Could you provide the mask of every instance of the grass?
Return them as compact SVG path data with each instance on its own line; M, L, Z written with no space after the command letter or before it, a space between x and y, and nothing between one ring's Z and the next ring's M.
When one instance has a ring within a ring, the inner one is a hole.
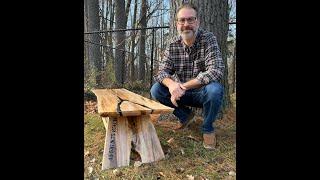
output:
M85 128L84 127L85 142L84 173L85 179L160 179L187 179L187 175L191 175L198 179L236 179L228 174L231 171L236 171L236 127L235 114L234 109L228 111L224 118L215 122L217 137L217 149L213 151L209 151L203 148L202 143L202 136L200 128L202 122L200 116L196 121L189 129L182 131L175 131L171 128L178 123L176 121L168 120L157 122L155 116L152 118L162 147L165 154L166 158L157 162L147 164L143 164L139 167L134 167L132 161L128 167L117 168L122 173L119 175L115 175L112 169L101 171L101 165L105 134L105 130L101 119L98 114L86 114L84 118ZM166 142L171 138L174 138L171 143ZM89 168L92 168L92 172L89 174Z

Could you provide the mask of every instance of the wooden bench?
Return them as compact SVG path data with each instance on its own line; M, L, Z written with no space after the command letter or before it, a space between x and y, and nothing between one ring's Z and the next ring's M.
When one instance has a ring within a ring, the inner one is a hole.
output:
M159 140L154 127L150 119L150 114L171 113L174 109L163 105L157 102L134 93L122 88L123 89L98 89L92 90L97 97L98 105L98 112L102 118L106 131L105 143L102 161L102 170L124 166L128 166L130 161L131 143L133 144L133 147L140 155L142 163L148 163L160 160L164 158L164 154Z

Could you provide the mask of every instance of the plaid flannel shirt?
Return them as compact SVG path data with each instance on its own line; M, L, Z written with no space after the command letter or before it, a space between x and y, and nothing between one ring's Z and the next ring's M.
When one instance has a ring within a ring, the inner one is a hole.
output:
M177 36L173 38L170 42L169 46L166 50L163 58L159 65L159 71L154 77L156 81L162 83L164 78L170 78L177 82L183 83L195 78L202 84L205 85L213 81L218 81L222 78L225 66L223 61L221 55L217 42L216 38L213 33L205 31L199 28L196 39L194 43L191 47L186 46L182 41L181 36Z

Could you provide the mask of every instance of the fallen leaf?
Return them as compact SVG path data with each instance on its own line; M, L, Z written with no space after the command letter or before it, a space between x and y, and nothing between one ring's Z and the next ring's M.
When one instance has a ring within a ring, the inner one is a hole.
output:
M194 176L190 175L186 175L187 179L190 180L194 180Z
M180 149L182 155L186 154L185 153L183 149Z
M198 142L201 141L196 138L190 135L188 136L187 137Z
M135 161L134 163L134 167L140 167L142 164L142 162L140 161Z
M201 175L198 177L202 180L207 180L209 179Z
M88 156L90 154L89 151L86 151L84 155L84 156Z
M222 157L217 157L213 159L212 158L212 162L216 162L220 164L222 164L224 162L224 158Z
M177 168L176 171L178 173L182 173L186 170L183 168Z
M94 163L95 162L95 158L94 157L91 161L90 159L90 163Z
M93 170L93 167L88 167L89 174L91 174Z
M122 174L122 172L117 169L115 169L112 171L115 176L121 176Z
M164 173L163 172L159 172L159 175L165 177Z
M174 138L171 138L167 141L170 145L174 140Z
M236 176L236 173L234 171L230 171L229 174L231 176Z

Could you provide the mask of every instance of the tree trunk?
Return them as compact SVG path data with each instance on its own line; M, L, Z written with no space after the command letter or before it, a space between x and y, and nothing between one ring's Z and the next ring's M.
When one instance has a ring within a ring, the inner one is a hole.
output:
M131 39L131 53L130 57L131 55L130 64L130 77L131 81L134 81L135 80L134 69L135 69L134 66L135 66L134 63L135 60L134 55L135 43L136 31L131 31L132 34ZM135 0L134 10L132 22L132 28L136 28L136 23L137 7L137 0Z
M145 44L146 34L146 30L144 29L145 30L141 30L141 33L139 47L139 68L138 79L144 81L145 79L145 66L146 62L145 51ZM147 26L146 15L147 7L146 0L142 0L142 4L140 16L141 18L140 28L141 26L142 28Z
M104 0L102 0L101 3L102 4L101 13L100 18L101 16L101 30L104 31L106 30L106 23L104 13L105 15L106 7L105 9L106 4ZM105 56L106 48L103 46L101 46L102 62L102 69L103 73L105 71L106 61L106 54ZM106 45L106 35L105 33L101 33L101 44ZM105 84L104 80L106 79L102 77L102 84ZM104 73L101 74L104 75Z
M152 70L151 74L152 72L152 76L149 77L153 77L154 73L155 74L156 65L155 61L156 62L158 58L158 48L159 48L157 44L157 31L160 31L158 30L153 33L155 33L154 36L155 36L154 39L154 43L153 41L154 45L154 56L153 61L152 65L153 64Z
M228 22L228 4L227 0L206 0L200 1L190 0L189 2L194 3L198 8L198 15L200 22L200 27L208 31L213 32L217 39L225 66L226 66L224 74L221 82L224 87L223 109L229 108L231 104L230 101L229 87L228 80L227 55L227 44ZM176 25L175 21L177 8L182 4L181 0L177 1L171 1L171 10L170 15L171 19L170 30L170 36L171 38L176 35L177 30L176 29Z
M234 81L233 77L235 76L233 76L234 68L233 70L234 66L234 62L233 55L231 55L229 59L230 62L229 63L228 68L229 72L228 76L229 75L228 79L229 85L229 93L232 94L233 92L232 93L233 89Z
M88 71L90 70L90 66L88 60L88 54L89 50L88 47L89 49L88 43L84 43L84 74L85 82L89 79L88 74L91 74ZM87 0L85 0L84 3L84 32L88 32L88 4ZM87 39L88 35L84 35L84 39Z
M232 93L235 93L236 91L236 43L235 41L234 48L233 63L233 84Z
M131 0L127 0L127 2L125 10L126 19L128 19L129 12L130 10Z
M160 39L159 37L160 42L160 46L158 50L158 57L155 62L155 73L157 73L159 68L159 62L162 58L162 55L164 51L164 30L162 27L160 30ZM164 2L162 2L161 7L160 15L161 13L160 20L160 26L164 27L164 17L163 12L164 6Z
M124 53L125 47L125 32L123 31L119 32L116 32L116 39L115 62L115 69L116 83L119 85L123 85L124 81L124 75L125 51ZM116 0L115 3L115 28L118 29L125 29L126 27L126 18L127 17L123 16L123 12L125 12L125 0Z
M109 12L108 2L107 0L103 0L104 6L106 8L103 8L103 28L104 26L103 30L108 30L108 27L107 16ZM105 71L107 65L110 58L108 57L109 49L106 47L102 48L104 49L103 54L105 58L104 71ZM108 43L107 40L108 34L107 32L103 34L104 36L102 44L105 45L109 44Z
M108 55L111 61L111 64L113 68L114 66L114 55L112 47L113 47L113 40L112 38L113 34L111 31L108 35L108 46L110 47L108 53L109 51ZM111 0L109 0L109 4L110 16L109 25L109 29L112 30L114 25L114 2Z
M97 0L89 0L88 3L88 31L98 31L100 30L99 11L99 1ZM89 47L89 60L94 66L96 74L96 85L99 86L101 85L101 77L100 73L102 68L100 46L92 44L90 44ZM100 35L96 33L88 36L90 37L90 41L96 43L100 43Z

